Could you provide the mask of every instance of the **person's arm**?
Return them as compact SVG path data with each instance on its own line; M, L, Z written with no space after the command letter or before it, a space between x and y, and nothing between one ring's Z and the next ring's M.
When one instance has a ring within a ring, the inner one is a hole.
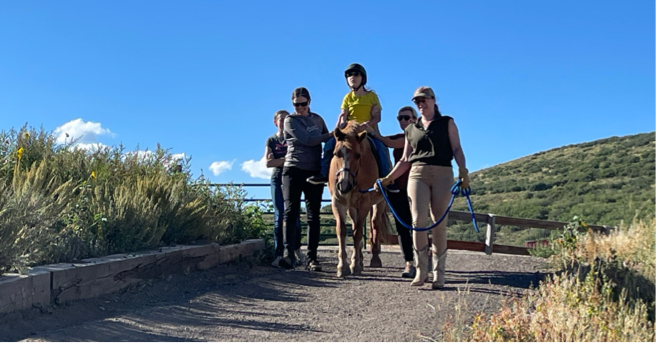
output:
M342 108L340 113L338 117L338 120L336 124L336 128L343 129L347 126L349 113L348 109Z
M383 136L378 133L369 126L367 126L367 133L372 137L377 139L383 143L383 144L389 148L397 149L400 148L404 148L405 144L405 143L404 139L394 139L395 136Z
M457 127L453 120L449 120L448 127L449 138L455 160L458 165L459 169L459 178L463 180L462 187L465 188L469 187L469 181L468 170L466 167L466 162L464 153L460 143L459 134Z
M280 158L276 159L274 157L271 148L268 146L265 147L265 151L266 167L268 168L281 167L283 166L285 161L285 157Z
M371 114L371 119L366 123L370 125L375 125L381 121L381 108L379 104L374 104L372 106L370 114Z
M308 146L314 146L322 143L329 139L331 135L330 132L323 133L318 135L313 135L309 133L305 128L300 125L300 119L296 119L289 116L285 119L284 126L284 131L302 144ZM327 129L324 130L322 127L322 131L327 131ZM325 123L323 124L325 129Z
M378 98L374 92L375 99L375 103L373 103L371 107L370 112L371 119L361 124L361 128L362 127L369 125L376 127L377 125L381 120L381 112L382 108L380 104L380 102Z
M406 137L403 156L396 164L390 173L385 177L380 179L383 186L387 186L411 168L411 164L408 160L412 152L412 148ZM379 191L378 186L376 181L374 188Z

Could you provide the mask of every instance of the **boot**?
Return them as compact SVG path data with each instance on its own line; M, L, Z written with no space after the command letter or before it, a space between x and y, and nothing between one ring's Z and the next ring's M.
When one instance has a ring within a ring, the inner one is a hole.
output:
M428 277L428 244L420 250L414 249L414 254L416 266L416 274L410 286L421 286L427 281Z
M440 289L444 288L445 282L445 264L448 250L445 250L442 255L438 256L436 252L433 252L433 278L432 289Z

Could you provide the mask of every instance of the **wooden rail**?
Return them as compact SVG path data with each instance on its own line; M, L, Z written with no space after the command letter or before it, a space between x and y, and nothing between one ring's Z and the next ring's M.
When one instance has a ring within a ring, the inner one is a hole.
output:
M486 239L485 243L447 240L447 249L477 251L484 252L488 255L495 253L500 253L518 255L529 255L528 248L524 247L513 246L494 244L495 233L498 226L516 226L522 228L536 228L552 230L557 230L566 227L570 223L554 221L500 216L493 214L473 213L477 223L486 223ZM458 211L453 210L449 212L449 220L455 220L467 222L472 222L472 216L470 212ZM210 184L210 186L215 186L219 187L224 186L261 187L263 186L270 187L270 184L264 183L258 183L256 184ZM615 228L612 227L596 225L587 225L590 229L597 232L608 233ZM386 240L389 244L398 244L397 236L388 236ZM244 199L244 201L271 201L271 199ZM330 199L322 199L322 202L330 202Z

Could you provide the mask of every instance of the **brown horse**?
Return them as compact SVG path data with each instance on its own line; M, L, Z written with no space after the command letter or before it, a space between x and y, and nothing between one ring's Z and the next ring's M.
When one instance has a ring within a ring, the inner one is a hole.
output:
M344 130L336 129L334 135L336 142L329 175L329 189L332 200L332 208L336 221L336 231L339 247L337 273L337 277L344 277L351 274L356 275L360 274L364 268L363 257L363 235L366 218L373 208L370 225L371 229L370 242L372 256L370 267L382 267L380 256L381 233L391 225L389 220L386 216L386 204L381 194L377 192L360 192L372 187L379 175L378 168L371 142L367 138L366 131L356 132L358 125L354 123L348 125ZM354 244L354 250L349 269L347 262L346 241L347 232L346 227L347 211L352 223L352 233Z

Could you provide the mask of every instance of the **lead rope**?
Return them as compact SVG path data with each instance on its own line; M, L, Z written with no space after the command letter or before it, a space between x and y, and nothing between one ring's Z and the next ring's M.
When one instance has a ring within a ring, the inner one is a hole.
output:
M462 181L458 179L451 188L450 192L452 195L447 208L445 212L437 222L426 228L415 228L402 221L392 206L380 180L376 181L383 196L394 216L402 225L408 229L420 232L430 230L440 224L444 219L450 210L455 198L459 193L466 197L468 208L472 216L472 220L474 228L477 233L479 232L470 198L471 191L471 187L461 188ZM360 192L369 192L374 191L374 187L365 191Z

